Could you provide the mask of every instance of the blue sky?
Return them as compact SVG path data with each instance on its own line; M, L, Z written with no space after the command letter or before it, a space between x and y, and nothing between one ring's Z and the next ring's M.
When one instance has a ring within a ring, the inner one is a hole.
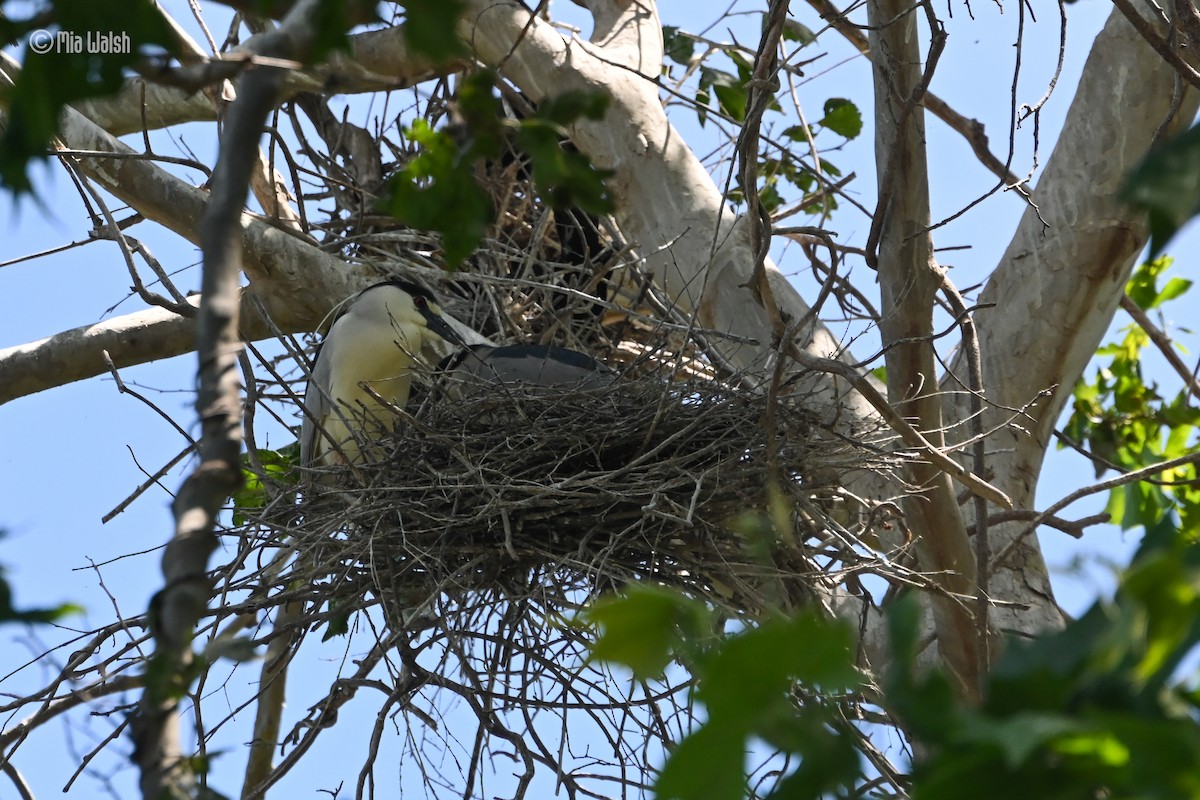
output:
M89 610L70 624L83 631L113 619L115 609L128 617L140 613L159 584L157 550L170 536L169 493L180 484L178 469L107 525L99 521L151 473L176 455L184 444L182 437L146 405L119 393L112 379L104 376L0 405L0 524L10 535L0 543L0 556L22 607L79 601ZM115 243L97 242L62 253L0 267L0 348L22 343L141 308L139 301L128 299L126 267ZM1017 20L1015 4L973 3L974 20L958 5L948 26L951 41L932 88L960 112L986 122L994 150L1003 153ZM88 224L70 180L57 166L37 169L37 202L14 203L0 195L0 263L86 237ZM981 281L1001 254L1023 206L1011 195L996 195L937 233L938 247L971 245L944 255L960 288ZM1077 613L1108 583L1105 569L1093 566L1074 579L1065 568L1078 560L1125 562L1135 540L1106 525L1077 542L1054 530L1041 535L1062 606ZM933 118L928 123L935 218L952 213L993 185L964 142ZM1071 22L1064 73L1041 118L1041 164L1048 157L1088 48L1110 6L1085 0L1068 6ZM183 357L123 371L122 377L179 420L192 420L193 357ZM800 89L811 120L825 97L842 96L856 100L869 117L869 68L864 60L830 57L813 65ZM1053 69L1058 37L1057 12L1048 8L1046 17L1028 25L1018 102L1031 103L1041 97ZM0 629L0 688L9 693L39 685L47 675L38 667L7 680L3 678L41 647L67 637L67 631ZM43 797L64 785L61 729L51 725L23 750L17 763ZM173 235L144 224L133 229L186 290L198 284L196 249ZM1074 453L1051 451L1037 500L1042 508L1092 479L1090 467ZM854 186L865 201L873 197L874 172L869 133L828 158L859 176ZM185 127L178 142L157 135L155 149L173 155L187 148L211 165L215 150L215 128L206 124ZM830 223L842 242L861 246L870 223L863 217L844 213ZM697 18L696 5L663 3L663 22L687 27ZM1031 165L1031 130L1019 130L1014 172L1022 175ZM781 269L795 271L803 292L808 289L797 254L777 251ZM1179 321L1200 319L1197 299L1191 296L1172 311ZM1085 516L1104 507L1103 494L1069 508L1068 516ZM263 427L261 446L278 447L290 441L287 432ZM1169 248L1180 255L1196 251L1194 231ZM1154 361L1149 376L1173 388L1175 377ZM686 139L703 136L692 119L679 123ZM1194 273L1195 265L1184 256L1174 274ZM75 795L91 796L97 788L83 780ZM195 28L185 7L175 15L191 30ZM714 17L722 6L706 1L703 12ZM707 34L712 39L728 39L719 26ZM1194 335L1182 339L1194 351Z

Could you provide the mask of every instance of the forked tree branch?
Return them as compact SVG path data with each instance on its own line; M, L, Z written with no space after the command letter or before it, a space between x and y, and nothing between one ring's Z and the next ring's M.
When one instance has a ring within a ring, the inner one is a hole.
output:
M106 349L119 368L183 354L194 348L194 323L159 309L148 309L130 315L66 331L39 341L0 349L0 403L60 385L106 373L107 369L101 354ZM333 305L331 298L345 297L373 278L367 274L353 274L341 261L305 241L246 213L240 219L245 270L250 282L245 298L258 297L279 328L287 332L312 331ZM209 194L155 164L153 155L140 154L68 106L60 121L60 138L68 149L98 154L93 156L70 156L82 172L148 220L160 224L193 243L199 244L199 226ZM241 314L244 337L259 340L272 334L258 312ZM6 54L0 53L0 71L14 78L21 67Z
M173 503L176 529L163 554L164 587L153 599L149 619L156 646L147 669L147 680L132 730L144 799L189 796L193 780L182 749L176 705L190 683L192 633L210 598L212 589L207 560L218 544L214 529L220 509L241 480L241 397L238 364L241 342L239 331L239 282L242 269L242 239L239 230L250 182L250 176L257 163L259 139L268 114L275 107L284 74L276 68L259 68L246 73L238 83L238 98L227 114L212 184L212 193L200 231L203 260L202 292L197 315L196 344L199 361L198 409L201 425L198 467L185 481ZM318 0L301 0L263 44L263 50L276 58L305 59L318 34L316 26Z
M1133 267L1149 236L1143 213L1117 202L1117 193L1130 170L1147 152L1156 136L1179 130L1195 116L1200 93L1188 89L1171 120L1176 75L1136 33L1116 9L1092 46L1058 141L1032 194L1040 212L1028 208L978 301L984 307L995 302L1000 310L979 312L975 317L986 384L986 429L999 428L989 441L990 480L1012 497L1016 508L1031 508L1047 445L1072 389L1105 334ZM1005 562L995 563L990 585L992 596L1004 599L1051 597L1048 572L1034 539L1019 540L1023 525L1007 521L990 532L993 548L1009 553ZM1054 603L1033 601L1024 607L998 606L991 610L997 627L1033 633L1062 624ZM950 364L942 386L948 425L971 418L970 403L954 376L968 373L962 350ZM1021 426L1004 424L1012 408L1025 408L1042 393L1047 397L1025 411ZM1119 124L1097 124L1098 116L1113 108L1121 109Z

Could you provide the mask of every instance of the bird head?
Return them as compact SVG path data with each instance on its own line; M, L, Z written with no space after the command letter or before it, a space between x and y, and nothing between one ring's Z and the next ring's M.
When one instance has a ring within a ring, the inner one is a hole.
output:
M352 301L348 314L356 316L365 323L391 328L396 343L411 356L416 357L424 351L431 351L437 357L430 359L432 363L452 350L465 346L463 339L444 317L434 296L424 288L406 281L393 280L375 284L363 290Z

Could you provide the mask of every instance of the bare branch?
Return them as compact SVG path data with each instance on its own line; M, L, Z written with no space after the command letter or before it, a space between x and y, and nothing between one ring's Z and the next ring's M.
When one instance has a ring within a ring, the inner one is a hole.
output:
M1144 213L1116 203L1116 193L1132 165L1143 157L1170 110L1175 73L1149 51L1115 10L1093 47L1059 141L1034 192L1046 223L1028 208L1010 245L980 298L980 302L1003 302L1004 313L985 313L977 318L985 371L994 388L988 399L1002 406L1020 406L1039 391L1057 385L1050 400L1031 412L1036 426L1029 436L1016 437L1013 454L992 459L1001 486L1023 487L1015 504L1027 507L1042 450L1078 376L1092 356L1111 319L1135 260L1148 238ZM1096 107L1121 107L1124 111L1119 137L1095 124ZM1194 117L1200 94L1189 91L1170 129L1178 129ZM969 414L962 399L953 400L956 419ZM1087 175L1090 190L1080 191L1079 176ZM961 370L961 353L951 370Z
M12 781L21 800L34 800L34 796L30 787L16 767L9 759L5 759L0 766L0 770Z
M928 110L965 139L980 162L1008 187L1012 187L1028 198L1028 191L1021 180L1009 170L1009 165L998 158L989 150L989 142L984 126L976 120L964 116L935 94L926 91L922 103ZM826 22L868 58L873 58L868 38L839 11L830 0L808 0L809 5L817 11Z
M931 29L929 62L922 73L915 10L906 0L873 0L867 4L875 90L875 147L879 184L879 201L868 242L868 264L878 242L878 270L882 301L880 328L885 349L889 400L899 415L915 419L918 432L931 439L932 450L944 447L941 399L929 389L936 386L937 375L932 343L934 298L944 280L934 260L932 238L927 231L930 209L923 111L917 106L926 89L946 35L928 4L922 4ZM906 516L915 533L918 557L923 570L937 573L939 583L951 596L973 596L976 591L975 559L948 473L928 462L916 462L909 466L913 482L922 492L903 501ZM976 625L969 610L959 601L935 594L932 606L940 654L967 698L978 699L982 684L983 669L976 646Z
M214 531L217 516L229 495L241 482L241 399L238 375L240 274L242 270L242 238L239 232L253 168L258 161L258 141L267 117L277 101L283 75L278 69L261 67L245 74L238 85L238 98L227 115L209 201L200 232L204 260L201 300L196 319L199 378L197 405L202 429L198 466L182 485L173 505L177 528L163 555L164 588L152 600L151 627L155 642L146 685L132 729L144 797L186 796L193 779L183 757L176 706L191 663L193 629L206 608L213 587L206 563L218 544ZM315 22L318 0L301 0L288 14L278 29L265 36L262 50L272 57L304 59L317 35Z
M1200 88L1200 73L1179 54L1168 39L1159 33L1151 22L1128 0L1112 0L1115 6L1146 43L1150 45L1177 74L1194 88Z
M458 63L443 64L436 68L424 58L414 56L409 50L402 26L361 33L350 37L350 53L335 52L327 62L305 73L288 73L284 97L324 87L346 94L382 91L404 88L463 67ZM214 121L217 115L216 105L205 93L140 78L129 80L115 96L84 101L77 105L78 110L106 131L118 135L140 131L145 127L155 130L193 121ZM244 63L205 60L204 64L216 64L202 80L191 80L189 86L199 86L235 77L244 67ZM243 42L238 52L253 54L260 48L260 35Z
M194 327L191 322L156 309L76 329L38 341L0 350L0 403L70 382L102 374L107 370L100 353L106 349L119 368L185 353L194 347ZM305 241L244 213L241 220L246 273L252 280L248 293L258 296L278 327L288 332L311 330L327 314L335 298L346 297L371 279L369 275L349 276L343 263ZM151 221L159 223L194 243L199 243L199 226L209 194L174 176L95 125L74 109L66 108L61 121L61 138L72 152L79 170ZM252 340L272 335L259 313L242 315L243 335ZM0 53L0 70L14 78L20 67L6 54Z
M1099 524L1108 523L1111 519L1111 515L1104 513L1090 516L1076 520L1071 520L1053 515L1047 516L1034 510L1017 509L989 515L987 521L991 524L996 524L1013 521L1027 521L1037 519L1040 523L1054 528L1075 538L1081 538L1088 527Z
M818 358L798 349L789 349L788 354L804 368L842 377L853 384L856 390L860 392L908 445L916 450L938 469L962 483L971 493L991 501L1004 508L1012 508L1012 501L1001 491L964 468L927 439L925 435L911 426L873 386L870 382L852 367L839 361Z
M0 735L0 751L4 750L36 728L48 721L72 709L98 698L139 688L144 685L143 675L123 675L78 689L47 701L42 708L25 719L6 728Z
M1153 323L1145 312L1126 294L1122 294L1120 301L1121 306L1146 333L1183 382L1185 388L1195 400L1200 401L1200 381L1179 356L1174 343L1170 337Z
M1022 540L1036 531L1037 527L1045 522L1062 509L1084 497L1151 477L1184 466L1200 463L1200 451L1164 462L1150 465L1080 489L1063 498L1033 518L1001 553L995 560L997 569L1012 555Z

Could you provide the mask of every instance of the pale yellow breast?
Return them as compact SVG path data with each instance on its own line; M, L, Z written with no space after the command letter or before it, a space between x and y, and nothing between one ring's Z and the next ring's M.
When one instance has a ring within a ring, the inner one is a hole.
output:
M363 456L378 457L377 453L362 453L352 431L358 431L365 441L375 440L394 429L395 415L383 406L363 387L364 383L385 400L401 408L406 404L411 384L412 359L406 351L411 338L419 338L419 334L406 336L403 330L390 325L376 325L371 333L373 341L392 341L393 347L356 347L341 337L333 336L329 339L333 352L322 353L322 358L328 357L333 367L330 375L331 397L337 410L326 418L325 427L351 462L366 460ZM333 450L326 445L322 460L326 463L337 459Z

